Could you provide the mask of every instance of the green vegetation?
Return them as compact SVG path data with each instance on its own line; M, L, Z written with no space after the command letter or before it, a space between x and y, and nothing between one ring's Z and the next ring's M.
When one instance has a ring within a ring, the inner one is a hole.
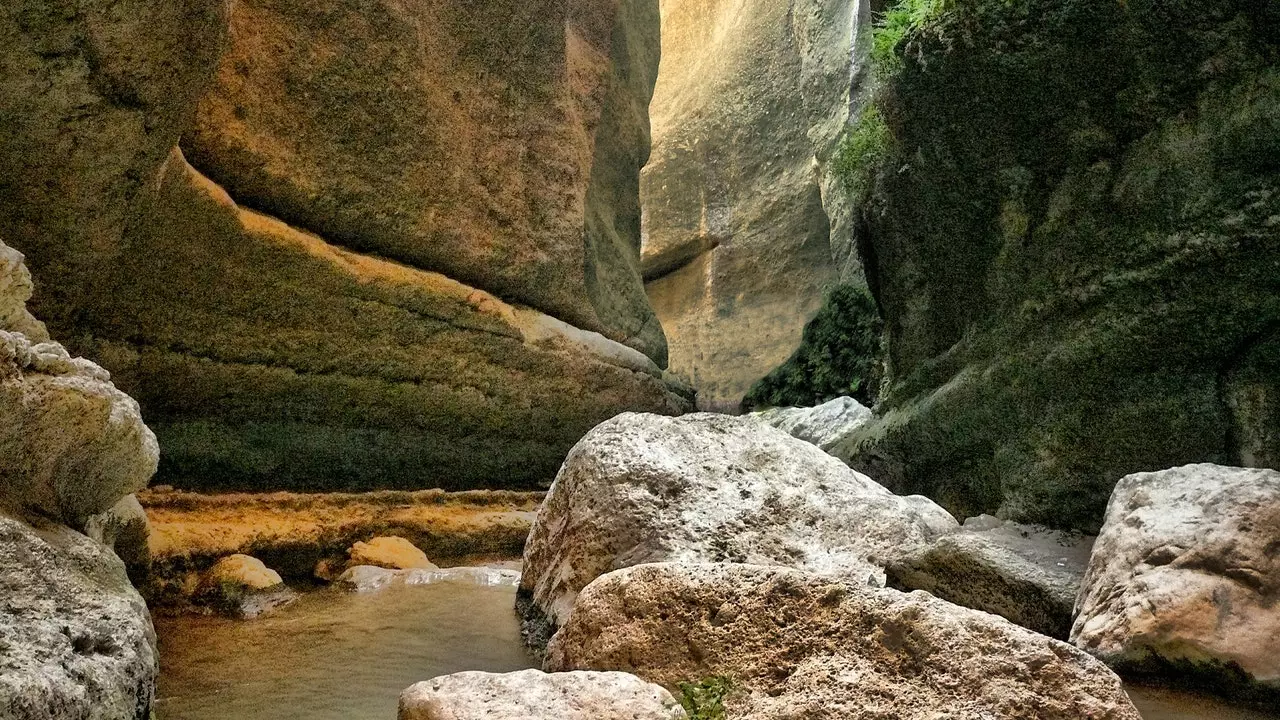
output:
M874 300L867 290L859 286L843 285L833 289L816 316L805 326L800 347L786 362L755 383L742 402L745 409L768 406L811 406L839 396L849 395L868 405L874 404L883 370L882 323Z
M844 134L832 162L832 169L848 191L855 204L861 204L866 198L872 186L875 169L888 150L892 139L889 129L878 108L872 103L864 107L857 120Z
M710 676L696 683L680 683L681 703L691 720L724 720L726 716L724 701L732 689L731 679L721 676Z
M898 51L900 44L910 32L921 26L944 10L952 0L900 0L895 4L886 10L876 23L873 38L871 57L876 78L886 78L902 68L901 56Z

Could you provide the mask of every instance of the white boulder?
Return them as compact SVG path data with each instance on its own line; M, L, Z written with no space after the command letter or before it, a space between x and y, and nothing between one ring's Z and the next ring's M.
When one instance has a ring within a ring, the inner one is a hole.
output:
M813 407L779 407L756 412L750 415L800 439L814 444L827 452L838 442L870 420L873 415L871 410L851 397L842 396Z
M550 674L534 669L509 673L463 672L439 677L414 685L403 692L400 699L399 720L685 720L686 714L670 693L661 687L625 673L615 672L571 672Z

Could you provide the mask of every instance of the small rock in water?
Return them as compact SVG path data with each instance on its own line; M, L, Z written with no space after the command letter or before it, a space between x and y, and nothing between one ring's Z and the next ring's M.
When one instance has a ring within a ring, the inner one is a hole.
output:
M520 578L520 571L486 567L459 567L449 568L397 570L365 565L349 567L335 582L339 588L358 593L373 592L394 584L413 585L427 585L442 582L462 582L494 587L518 585Z
M396 536L382 536L373 538L367 542L355 542L349 551L349 566L367 565L391 569L434 569L438 567L430 561L424 552L404 538Z
M1236 696L1255 694L1280 700L1280 471L1195 464L1157 472L1131 474L1121 480L1114 491L1083 582L1071 637L1073 643L1119 668L1135 672L1189 672Z
M193 598L195 602L208 606L225 614L248 619L256 617L295 600L299 596L284 584L279 574L268 568L259 560L248 555L236 554L221 559L202 575Z
M660 686L622 672L587 672L545 673L535 669L509 673L463 672L439 677L414 685L403 692L400 701L399 720L685 720L688 716L669 692Z

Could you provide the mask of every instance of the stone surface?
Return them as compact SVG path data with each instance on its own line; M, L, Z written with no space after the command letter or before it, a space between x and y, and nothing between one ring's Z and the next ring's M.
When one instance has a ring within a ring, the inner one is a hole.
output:
M221 559L202 574L193 597L198 604L205 605L225 614L246 619L254 618L297 599L297 594L285 586L279 573L267 567L262 561L248 555L236 554Z
M667 690L627 674L616 672L578 672L550 674L531 669L510 673L464 672L438 677L412 686L401 694L399 720L682 720L688 716Z
M148 544L150 533L150 524L145 511L135 495L127 495L104 513L90 517L85 525L84 531L86 535L112 549L124 563L131 579L137 584L144 580L150 569L151 560Z
M672 369L688 376L699 389L700 409L735 410L752 383L786 360L800 342L803 322L820 309L824 288L836 280L863 282L852 244L852 212L840 182L831 182L830 162L862 75L854 64L856 35L869 19L869 3L852 0L662 0L662 68L650 108L654 134L653 157L642 173L641 196L644 212L643 260L647 291L668 334Z
M535 646L567 619L580 590L597 577L620 567L659 561L743 562L792 566L859 583L883 583L883 564L958 526L954 518L925 498L895 496L868 478L853 471L814 446L753 419L698 413L677 418L627 413L596 427L571 451L538 514L525 549L519 606L525 618L527 639Z
M1071 638L1075 644L1115 666L1137 672L1182 672L1207 678L1223 692L1244 678L1262 687L1239 691L1269 692L1274 701L1280 701L1280 529L1280 472L1197 464L1157 472L1132 474L1119 482L1111 501L1080 592Z
M129 582L122 562L101 545L67 527L33 519L34 525L0 511L0 626L0 716L10 720L149 720L158 669L155 638L147 608Z
M520 572L512 569L482 566L423 569L396 570L372 566L358 565L346 569L335 581L340 588L359 593L374 592L393 585L429 585L444 582L467 583L491 587L513 587L519 584Z
M1088 563L1094 538L1050 530L1044 527L1005 522L989 516L966 519L962 529L939 538L927 546L896 560L886 568L887 585L902 590L923 590L950 602L999 615L1023 627L1063 640L1068 638L1072 624L1074 604Z
M925 594L847 585L790 569L726 564L689 565L662 563L622 569L598 579L584 590L571 618L549 645L546 666L550 670L596 669L628 671L668 687L690 678L729 677L734 687L726 702L727 716L747 720L794 718L858 718L864 720L933 720L937 718L1011 718L1043 720L1139 720L1116 675L1102 663L1069 645L1018 627L996 616L956 606Z
M83 344L142 405L165 450L158 480L190 489L245 490L345 490L546 486L571 444L594 425L626 408L676 414L690 405L684 390L667 383L660 368L638 351L446 277L344 249L264 215L243 208L174 153L148 210L131 235L135 251L115 267L121 288L81 315L93 333Z
M1280 73L1273 62L1280 45L1280 18L1268 3L1215 0L1185 4L982 0L968 3L929 3L886 62L880 103L888 146L869 170L875 180L862 255L888 329L890 388L879 404L882 417L860 429L856 443L838 453L897 492L926 493L960 517L987 512L1020 521L1095 532L1116 481L1127 474L1205 461L1276 466L1280 436L1275 432L1280 290L1280 177L1273 159L1280 156Z
M779 407L756 412L751 415L797 438L814 444L825 451L831 448L841 439L871 419L873 412L852 397L838 397L814 407Z
M434 271L638 348L665 365L665 339L643 292L639 269L639 171L649 153L648 104L657 70L659 34L657 0L485 1L480 3L360 1L241 0L233 5L230 43L213 86L200 100L196 126L183 142L194 164L243 203L348 248Z
M350 565L369 565L390 569L434 569L438 567L430 561L425 553L403 537L393 536L379 536L371 539L367 542L358 541L352 545L348 553Z

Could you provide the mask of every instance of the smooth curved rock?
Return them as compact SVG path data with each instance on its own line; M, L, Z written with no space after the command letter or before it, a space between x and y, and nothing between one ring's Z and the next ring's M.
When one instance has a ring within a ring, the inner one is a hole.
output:
M1110 503L1079 596L1071 639L1075 644L1115 666L1135 672L1185 672L1218 678L1217 686L1242 674L1280 701L1280 472L1197 464L1157 472L1132 474L1120 481Z
M579 591L597 577L621 567L657 561L738 562L792 566L861 583L883 584L883 564L958 526L951 516L924 497L898 497L812 445L753 419L696 413L678 418L626 413L596 427L571 451L541 508L525 548L520 607L526 621L526 638L535 645L568 619Z
M1094 538L1050 530L1046 528L1001 521L990 515L967 519L960 530L939 538L929 545L898 559L886 568L887 585L902 590L923 590L953 603L999 615L1023 627L1063 640L1070 635L1076 598L1087 566Z
M235 554L221 559L202 574L193 597L197 603L209 606L225 614L246 619L251 619L296 600L298 595L284 584L280 575L256 558L241 554Z
M531 669L510 673L464 672L438 677L417 684L402 692L398 720L684 720L687 715L670 693L661 687L622 672L575 672L550 674Z
M370 565L394 570L417 569L437 569L436 565L429 560L425 553L406 539L398 536L378 536L366 542L358 541L349 549L349 561L351 565Z
M755 412L750 415L798 438L814 444L826 452L842 439L872 418L872 411L852 397L845 396L834 399L813 407L781 407Z
M150 551L149 547L150 523L145 511L135 495L127 495L104 513L90 517L83 529L86 535L112 549L124 563L132 581L139 586L148 573L150 566Z
M36 526L0 512L0 716L8 720L149 720L158 667L155 636L145 603L129 583L123 564L108 549L69 528L40 521Z
M947 603L926 594L848 585L795 570L742 565L661 563L616 570L585 588L572 617L547 648L547 670L595 669L628 671L670 688L690 678L730 677L736 689L726 701L727 716L744 720L780 720L799 717L837 720L931 720L941 717L1035 720L1140 720L1117 676L1099 661L1067 644L1020 628L998 617Z

